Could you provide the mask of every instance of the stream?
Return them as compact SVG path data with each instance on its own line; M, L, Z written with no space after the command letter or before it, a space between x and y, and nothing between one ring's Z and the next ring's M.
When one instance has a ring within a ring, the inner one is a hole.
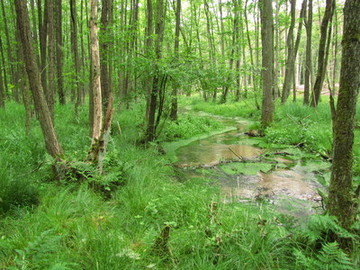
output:
M210 180L212 184L219 185L221 189L221 197L224 202L255 203L266 201L279 212L301 219L321 211L321 199L317 189L325 189L317 180L319 175L328 172L330 165L324 161L306 159L301 156L301 150L295 147L283 149L262 149L254 146L259 142L259 138L251 138L245 134L249 125L247 120L215 117L226 125L236 127L236 129L195 141L185 146L178 148L176 152L177 161L174 165L181 170L182 180L190 181L194 178L202 178ZM205 113L204 117L214 117Z

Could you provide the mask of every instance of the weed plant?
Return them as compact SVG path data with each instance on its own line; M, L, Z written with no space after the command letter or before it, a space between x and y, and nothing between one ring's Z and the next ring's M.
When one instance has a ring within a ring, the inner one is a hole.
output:
M329 221L317 221L308 226L298 229L289 217L278 214L263 204L222 203L219 187L205 178L196 178L183 182L179 182L167 156L159 154L156 146L145 149L136 142L141 136L143 107L135 105L126 111L120 112L114 116L113 132L104 166L104 175L87 174L84 181L71 181L49 182L51 165L45 152L38 124L34 120L32 132L26 136L23 130L23 110L17 104L9 104L5 112L0 115L1 127L0 131L3 153L0 160L1 213L0 226L0 269L317 269L322 264L328 265L328 269L347 269L359 267L359 249L348 255L342 252L336 244L323 237L324 226L333 230L341 230ZM71 105L56 109L56 126L69 160L80 161L85 159L89 144L86 110L81 111L78 119L74 119ZM164 128L164 136L159 139L175 139L179 136L186 136L190 126L199 133L217 128L216 124L194 117L180 115L177 125ZM90 185L88 181L96 181L111 191L111 197L105 197ZM110 185L114 182L122 184L116 188ZM169 235L162 234L168 227ZM356 236L348 235L356 240Z

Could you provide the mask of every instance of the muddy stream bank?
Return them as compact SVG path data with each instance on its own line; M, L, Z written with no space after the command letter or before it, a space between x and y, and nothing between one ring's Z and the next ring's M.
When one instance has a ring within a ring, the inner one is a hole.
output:
M208 183L220 186L223 202L256 203L266 201L280 212L291 215L297 218L303 218L321 211L321 198L317 191L324 188L317 180L329 171L330 164L320 160L312 159L302 156L302 152L298 148L292 147L277 149L262 149L255 146L259 143L259 138L250 138L245 134L249 127L249 122L242 119L224 118L204 114L204 117L212 117L228 126L236 127L236 129L194 141L176 150L177 161L174 165L178 170L182 181L190 181L194 178L203 178Z

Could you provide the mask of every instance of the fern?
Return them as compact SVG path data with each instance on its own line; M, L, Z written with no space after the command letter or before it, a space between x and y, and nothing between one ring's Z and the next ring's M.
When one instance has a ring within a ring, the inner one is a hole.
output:
M304 269L315 270L319 269L326 270L350 270L354 269L354 265L345 253L341 250L336 242L331 243L326 243L323 247L319 254L314 257L306 256L303 252L298 249L294 250L294 255L296 259L296 263L297 269Z
M317 255L318 259L317 264L319 268L317 269L326 269L333 270L331 269L342 270L349 270L354 269L354 267L352 263L346 254L339 248L338 243L334 242L332 243L326 243L318 256Z
M60 245L60 241L62 237L58 235L54 235L53 230L48 230L43 232L27 245L24 249L20 249L16 250L17 255L15 259L16 265L22 269L30 268L33 269L44 269L56 265L57 256L56 254ZM66 269L65 267L61 269Z
M326 238L330 236L335 234L341 237L348 238L354 238L355 236L337 224L336 218L332 216L326 215L315 215L311 217L306 230L301 232L313 243L316 241L320 240L325 242L330 240Z
M296 261L296 268L294 269L309 269L307 270L317 269L317 263L316 259L306 256L303 252L297 249L294 250L294 254Z

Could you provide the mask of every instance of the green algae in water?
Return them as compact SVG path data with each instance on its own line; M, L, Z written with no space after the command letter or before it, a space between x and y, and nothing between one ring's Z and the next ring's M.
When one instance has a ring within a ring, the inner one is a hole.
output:
M266 172L272 169L273 165L274 164L264 163L228 163L230 164L225 164L220 166L221 169L226 173L232 175L242 174L245 175L256 175L259 171Z

